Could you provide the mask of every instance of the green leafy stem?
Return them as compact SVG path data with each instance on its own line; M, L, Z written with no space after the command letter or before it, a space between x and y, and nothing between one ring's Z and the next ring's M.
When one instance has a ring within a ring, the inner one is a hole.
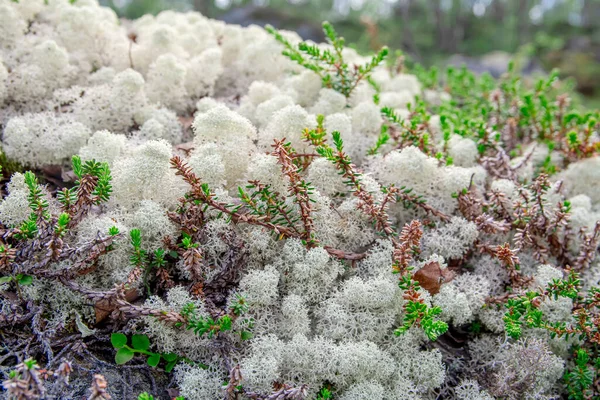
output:
M180 361L185 361L185 358L173 353L157 353L149 351L150 343L148 336L141 334L134 334L131 338L131 345L128 344L128 339L126 335L122 333L113 333L111 336L111 343L117 351L115 357L116 364L121 365L128 362L137 354L139 354L147 356L147 364L152 367L157 367L162 359L166 362L165 369L166 372L171 372L175 365Z

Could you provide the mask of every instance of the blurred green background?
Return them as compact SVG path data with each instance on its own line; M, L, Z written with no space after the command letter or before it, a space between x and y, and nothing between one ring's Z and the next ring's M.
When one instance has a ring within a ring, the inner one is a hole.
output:
M155 14L168 9L181 11L196 10L209 17L245 26L252 24L264 25L268 23L278 28L296 30L303 38L318 41L324 40L319 24L324 20L329 20L347 41L361 52L371 52L385 44L394 49L400 49L412 59L426 66L465 65L476 71L487 71L497 76L505 70L508 60L517 54L526 60L522 65L525 73L559 68L564 76L574 76L579 91L592 103L600 105L600 4L600 0L101 0L102 4L112 7L121 17L132 19L148 13Z

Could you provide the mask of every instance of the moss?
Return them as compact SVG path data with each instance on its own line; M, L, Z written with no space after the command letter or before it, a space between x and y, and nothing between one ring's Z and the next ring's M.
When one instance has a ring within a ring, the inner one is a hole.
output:
M0 165L2 173L3 180L9 180L12 175L17 172L23 173L24 167L17 161L9 159L4 152L0 151Z

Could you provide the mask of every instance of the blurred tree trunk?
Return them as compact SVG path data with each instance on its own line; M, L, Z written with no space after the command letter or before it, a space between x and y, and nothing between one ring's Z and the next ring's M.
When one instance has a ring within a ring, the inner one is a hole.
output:
M517 17L517 47L524 43L528 42L529 38L529 34L530 18L529 14L530 8L530 0L514 0L518 3L518 7L516 7Z
M594 28L594 23L595 25L600 17L600 2L593 0L584 0L582 8L582 23L583 27L588 28Z
M400 16L402 20L402 46L406 49L411 53L418 59L419 57L419 52L414 39L410 25L411 17L410 18L411 6L414 0L407 0L403 2L399 2L399 6L397 6L395 10L395 14Z
M505 8L502 0L495 0L492 2L491 9L491 15L493 19L496 23L502 23L505 17Z
M446 44L448 36L447 35L448 33L446 27L445 28L444 14L441 8L441 0L432 0L433 5L432 8L434 15L435 26L436 36L436 40L438 48L442 51L447 51L447 44Z
M458 50L458 45L464 38L465 27L466 19L465 17L466 13L463 13L463 5L461 0L453 0L452 5L450 12L450 21L452 21L450 27L448 34L449 39L447 42L447 50L452 53L456 53ZM472 14L470 9L468 14Z
M203 15L207 17L209 17L209 1L211 0L193 0L193 4L194 10L199 12Z

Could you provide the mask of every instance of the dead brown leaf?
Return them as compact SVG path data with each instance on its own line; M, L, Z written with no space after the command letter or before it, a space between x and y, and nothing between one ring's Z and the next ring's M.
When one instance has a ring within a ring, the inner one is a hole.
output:
M432 295L439 293L441 285L450 281L455 277L455 273L447 268L443 269L437 261L428 263L414 274L414 279L418 282L420 286L428 291Z

